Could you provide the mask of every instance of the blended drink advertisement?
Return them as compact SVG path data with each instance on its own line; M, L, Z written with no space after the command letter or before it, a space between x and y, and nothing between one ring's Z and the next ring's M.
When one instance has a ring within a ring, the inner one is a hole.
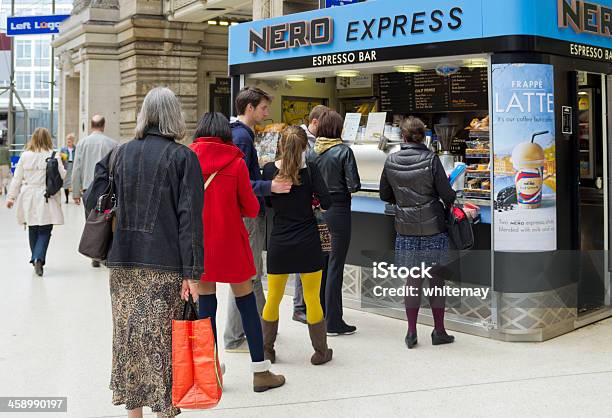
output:
M492 71L493 99L494 177L494 249L498 251L550 251L556 249L556 180L554 82L553 66L544 64L494 64Z

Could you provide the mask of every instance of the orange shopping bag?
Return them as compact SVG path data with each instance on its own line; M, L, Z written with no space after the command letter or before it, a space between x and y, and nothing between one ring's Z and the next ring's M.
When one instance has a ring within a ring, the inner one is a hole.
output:
M220 372L219 361L210 319L197 320L197 312L195 303L190 295L183 312L183 320L172 320L172 372L173 376L172 391L172 401L174 406L187 409L206 409L215 407L220 401L222 393L222 376Z

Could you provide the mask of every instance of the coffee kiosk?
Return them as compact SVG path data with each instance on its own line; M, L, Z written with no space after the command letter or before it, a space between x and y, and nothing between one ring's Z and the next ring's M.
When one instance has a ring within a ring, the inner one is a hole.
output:
M353 120L350 137L344 138L355 153L365 189L353 197L353 236L345 273L344 293L346 305L400 318L405 317L400 305L390 309L372 295L372 289L381 282L373 277L371 252L393 250L395 232L391 209L378 198L378 184L385 158L400 147L398 124L405 116L419 116L430 128L427 145L437 150L450 171L464 163L464 172L453 186L459 191L459 201L473 216L476 246L464 255L454 284L463 287L485 287L491 290L486 299L466 298L448 305L447 328L508 341L542 341L610 316L609 230L610 150L608 143L612 101L612 0L434 0L430 2L375 0L353 5L314 11L237 25L230 28L229 64L233 96L243 85L257 85L275 96L269 123L301 124L312 106L325 103ZM418 320L424 323L433 322L425 309ZM370 134L377 119L379 134Z

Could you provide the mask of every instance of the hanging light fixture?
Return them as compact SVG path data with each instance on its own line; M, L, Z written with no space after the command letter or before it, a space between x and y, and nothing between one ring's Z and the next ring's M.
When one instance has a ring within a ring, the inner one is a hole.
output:
M422 72L423 70L422 66L416 65L399 65L401 66L396 66L395 65L394 70L399 73L415 73Z
M488 67L488 60L483 58L476 58L478 59L473 59L465 60L463 64L463 67L468 68L484 68Z
M339 70L341 71L336 71L336 76L341 77L349 78L353 78L359 76L359 71L355 70Z
M288 75L285 77L286 81L293 82L300 82L305 81L305 77L301 75Z

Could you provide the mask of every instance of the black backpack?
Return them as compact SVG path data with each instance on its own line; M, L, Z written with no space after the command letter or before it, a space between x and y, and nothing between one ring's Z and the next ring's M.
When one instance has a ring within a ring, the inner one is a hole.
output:
M63 185L63 181L60 175L58 166L59 162L55 157L56 153L57 152L53 151L52 156L46 159L46 191L44 195L47 203L49 198L59 192Z

